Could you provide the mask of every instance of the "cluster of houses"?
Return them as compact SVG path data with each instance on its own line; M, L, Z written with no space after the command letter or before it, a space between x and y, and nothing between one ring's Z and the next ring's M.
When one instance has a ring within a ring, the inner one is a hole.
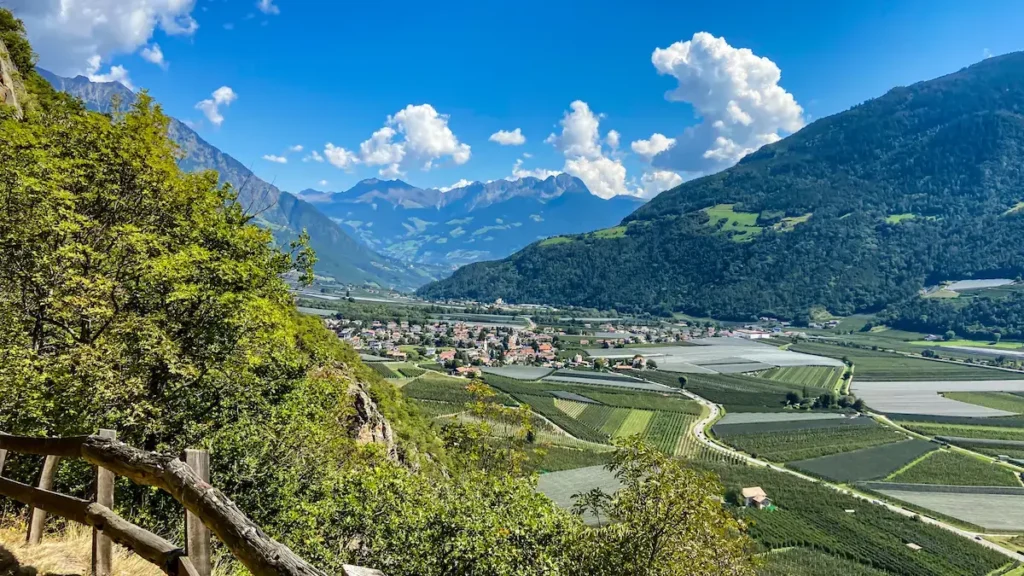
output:
M560 333L551 328L535 329L524 327L457 321L438 321L420 324L403 321L380 321L364 322L360 320L326 319L326 325L359 351L396 360L407 360L412 350L421 358L432 359L447 365L484 366L514 364L572 364L577 360L582 363L582 357L559 360L556 340Z

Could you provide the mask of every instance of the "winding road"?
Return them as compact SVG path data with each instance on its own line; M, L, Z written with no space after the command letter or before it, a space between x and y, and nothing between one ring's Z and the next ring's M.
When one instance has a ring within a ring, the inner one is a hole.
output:
M711 402L687 390L680 390L684 395L708 408L708 415L695 424L694 431L696 438L707 447L740 459L751 465L765 467L794 476L806 481L813 482L869 503L885 507L890 511L908 517L918 517L922 522L942 528L990 549L1018 562L1024 562L1024 555L1011 551L983 538L986 534L972 532L924 515L838 485L809 476L783 466L758 459L718 443L707 436L705 429L718 418L722 410L720 405Z

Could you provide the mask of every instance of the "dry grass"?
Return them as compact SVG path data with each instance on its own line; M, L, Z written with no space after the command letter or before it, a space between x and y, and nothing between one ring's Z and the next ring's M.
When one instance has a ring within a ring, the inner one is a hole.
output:
M0 576L84 576L89 574L92 550L92 529L74 523L58 533L49 533L45 535L41 544L37 546L25 545L26 529L24 522L7 522L0 525ZM163 573L154 565L115 544L114 548L113 571L114 576L158 576Z

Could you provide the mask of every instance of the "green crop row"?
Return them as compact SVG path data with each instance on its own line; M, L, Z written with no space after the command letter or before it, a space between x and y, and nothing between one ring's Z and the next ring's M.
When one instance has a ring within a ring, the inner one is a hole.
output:
M1020 487L1020 483L1012 471L989 461L961 453L948 450L940 450L932 453L923 459L889 478L891 482L911 484L928 484L970 486L1009 486Z
M869 426L840 426L807 430L793 430L776 432L735 435L726 438L727 443L743 451L767 460L779 462L787 462L810 459L899 441L905 439L905 435L894 430L874 424Z
M816 476L844 482L871 480L884 478L916 460L929 452L937 449L939 445L923 440L916 439L892 443L805 460L789 462L788 465Z

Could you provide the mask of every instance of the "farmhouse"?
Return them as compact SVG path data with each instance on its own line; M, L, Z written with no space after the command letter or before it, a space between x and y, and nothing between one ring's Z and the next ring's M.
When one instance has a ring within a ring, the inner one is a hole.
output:
M744 499L744 505L747 507L753 507L757 509L762 509L771 505L771 501L767 496L763 489L759 487L748 487L742 489L741 494Z

